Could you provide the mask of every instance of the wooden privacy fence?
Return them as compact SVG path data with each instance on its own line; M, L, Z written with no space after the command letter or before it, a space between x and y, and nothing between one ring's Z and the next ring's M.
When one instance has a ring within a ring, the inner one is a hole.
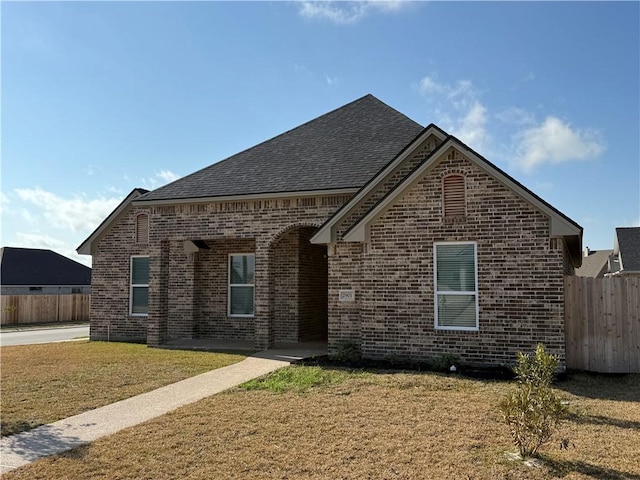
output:
M565 313L566 359L568 368L607 373L640 373L640 277L628 277L594 278L567 276L564 283L565 289Z
M90 299L90 294L66 294L62 295L0 295L1 319L1 325L14 324L46 323L65 322L76 322L89 321Z

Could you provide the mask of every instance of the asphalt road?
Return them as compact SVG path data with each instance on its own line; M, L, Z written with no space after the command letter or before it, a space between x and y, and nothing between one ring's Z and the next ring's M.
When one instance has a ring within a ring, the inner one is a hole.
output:
M89 325L84 326L76 326L52 328L32 329L28 329L17 331L5 331L0 333L0 346L8 346L34 344L67 341L89 336Z

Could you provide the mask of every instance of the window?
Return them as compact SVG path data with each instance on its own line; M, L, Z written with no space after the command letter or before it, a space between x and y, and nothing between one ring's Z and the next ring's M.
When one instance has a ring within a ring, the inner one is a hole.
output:
M130 312L132 316L144 316L148 315L148 298L149 276L149 256L133 256L131 259L131 277Z
M439 243L434 244L435 286L435 329L461 330L478 330L477 260L477 246L475 242Z
M443 209L444 217L464 217L466 212L465 203L465 176L458 174L450 174L443 178Z
M229 257L229 278L228 305L228 314L231 316L254 316L254 286L255 258L254 254L231 254Z
M148 244L149 240L149 218L147 214L139 214L136 218L136 243L141 244Z
M81 287L72 287L71 289L71 293L74 294L82 294L83 288Z

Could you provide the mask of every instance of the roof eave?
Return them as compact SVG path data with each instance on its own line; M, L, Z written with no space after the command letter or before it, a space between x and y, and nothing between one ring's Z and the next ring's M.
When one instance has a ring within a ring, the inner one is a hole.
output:
M227 201L245 201L284 198L290 198L316 196L341 195L352 194L358 191L358 188L349 188L318 190L292 191L286 192L270 192L251 194L246 194L200 197L190 197L171 199L146 200L143 198L132 201L133 206L138 206L142 207L185 204L222 202Z
M401 163L409 156L415 153L415 149L420 145L431 135L435 135L443 141L447 138L447 133L434 124L430 124L386 165L363 186L358 191L351 200L344 205L330 218L326 221L310 239L310 243L315 244L327 244L335 241L335 227L351 213L366 197L370 193Z
M563 237L567 243L574 266L580 266L582 257L582 227L556 209L504 172L454 137L449 137L437 150L436 154L430 157L403 180L396 189L392 191L386 196L346 233L343 239L348 242L363 242L368 241L368 226L394 204L398 197L418 181L431 168L441 160L443 154L451 147L459 149L476 165L482 169L488 174L507 186L519 196L543 213L550 219L550 229L549 233L551 237Z

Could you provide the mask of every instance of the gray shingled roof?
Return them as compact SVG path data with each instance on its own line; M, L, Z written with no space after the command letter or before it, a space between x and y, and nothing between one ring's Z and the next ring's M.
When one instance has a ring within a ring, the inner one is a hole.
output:
M617 242L622 265L624 271L632 272L636 272L640 271L640 227L621 227L616 229Z
M613 250L594 250L590 251L588 256L582 258L582 265L575 270L575 275L583 277L599 278L604 276L608 268L608 258L613 252Z
M25 248L3 247L0 251L0 277L2 285L91 285L91 268L70 259L50 250Z
M354 188L360 188L383 167L422 130L422 126L369 94L359 99L291 130L149 193L136 201L141 202L269 193Z

